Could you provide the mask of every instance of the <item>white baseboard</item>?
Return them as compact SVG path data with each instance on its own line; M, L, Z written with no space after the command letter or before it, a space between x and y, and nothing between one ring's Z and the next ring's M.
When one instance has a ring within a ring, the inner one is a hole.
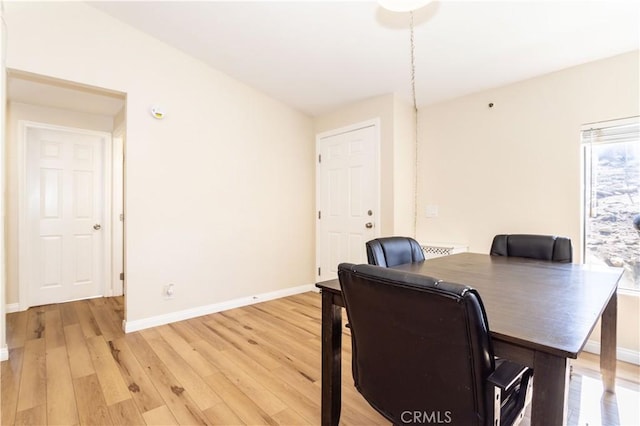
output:
M123 328L126 334L132 332L166 324L193 318L227 310L293 295L316 290L316 287L312 284L304 285L242 298L180 311L133 321L123 321Z
M20 310L20 304L18 303L12 303L10 304L6 304L5 307L5 313L10 313L19 312Z
M631 350L626 348L618 347L616 352L617 360L633 364L640 365L640 352ZM600 355L600 343L596 341L588 340L584 348L584 351Z
M0 348L0 361L5 361L9 359L9 354L8 347L5 345L4 347Z

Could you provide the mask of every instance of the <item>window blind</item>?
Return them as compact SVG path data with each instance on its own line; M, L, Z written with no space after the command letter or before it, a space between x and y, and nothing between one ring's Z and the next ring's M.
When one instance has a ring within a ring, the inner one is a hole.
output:
M619 120L592 124L583 126L581 134L582 143L598 143L629 142L640 141L640 117L636 117L631 119Z

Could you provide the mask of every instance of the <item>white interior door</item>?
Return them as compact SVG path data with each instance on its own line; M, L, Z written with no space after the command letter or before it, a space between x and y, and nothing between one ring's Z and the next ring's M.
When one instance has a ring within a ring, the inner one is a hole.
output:
M89 133L68 129L43 128L26 125L24 134L25 140L25 210L23 218L25 235L21 239L21 256L20 281L25 280L29 306L34 306L87 298L103 295L105 280L105 245L108 241L108 221L105 202L105 155L109 138L107 134Z
M318 239L317 274L319 281L337 278L337 267L340 262L366 263L365 242L377 236L376 219L379 215L379 183L377 162L379 126L372 124L363 127L318 138L317 200L318 204L317 235Z

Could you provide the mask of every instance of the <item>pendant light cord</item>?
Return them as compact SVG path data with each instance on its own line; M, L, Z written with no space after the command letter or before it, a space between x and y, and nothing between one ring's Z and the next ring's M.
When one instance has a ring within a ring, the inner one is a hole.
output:
M416 87L415 84L415 48L414 25L414 16L413 11L410 11L410 50L411 72L411 80L412 98L414 110L417 112Z
M411 84L414 115L415 145L414 149L415 161L415 169L414 173L415 177L414 186L414 218L413 228L414 236L417 241L417 230L418 208L418 112L416 95L415 74L415 48L414 25L414 15L413 11L410 11L410 50L411 72Z

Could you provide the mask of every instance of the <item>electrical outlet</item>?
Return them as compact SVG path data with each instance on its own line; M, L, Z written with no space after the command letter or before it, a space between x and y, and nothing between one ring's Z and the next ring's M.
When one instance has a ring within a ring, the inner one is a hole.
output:
M175 286L173 283L169 283L171 284L168 284L163 287L163 291L164 299L166 300L175 298Z

